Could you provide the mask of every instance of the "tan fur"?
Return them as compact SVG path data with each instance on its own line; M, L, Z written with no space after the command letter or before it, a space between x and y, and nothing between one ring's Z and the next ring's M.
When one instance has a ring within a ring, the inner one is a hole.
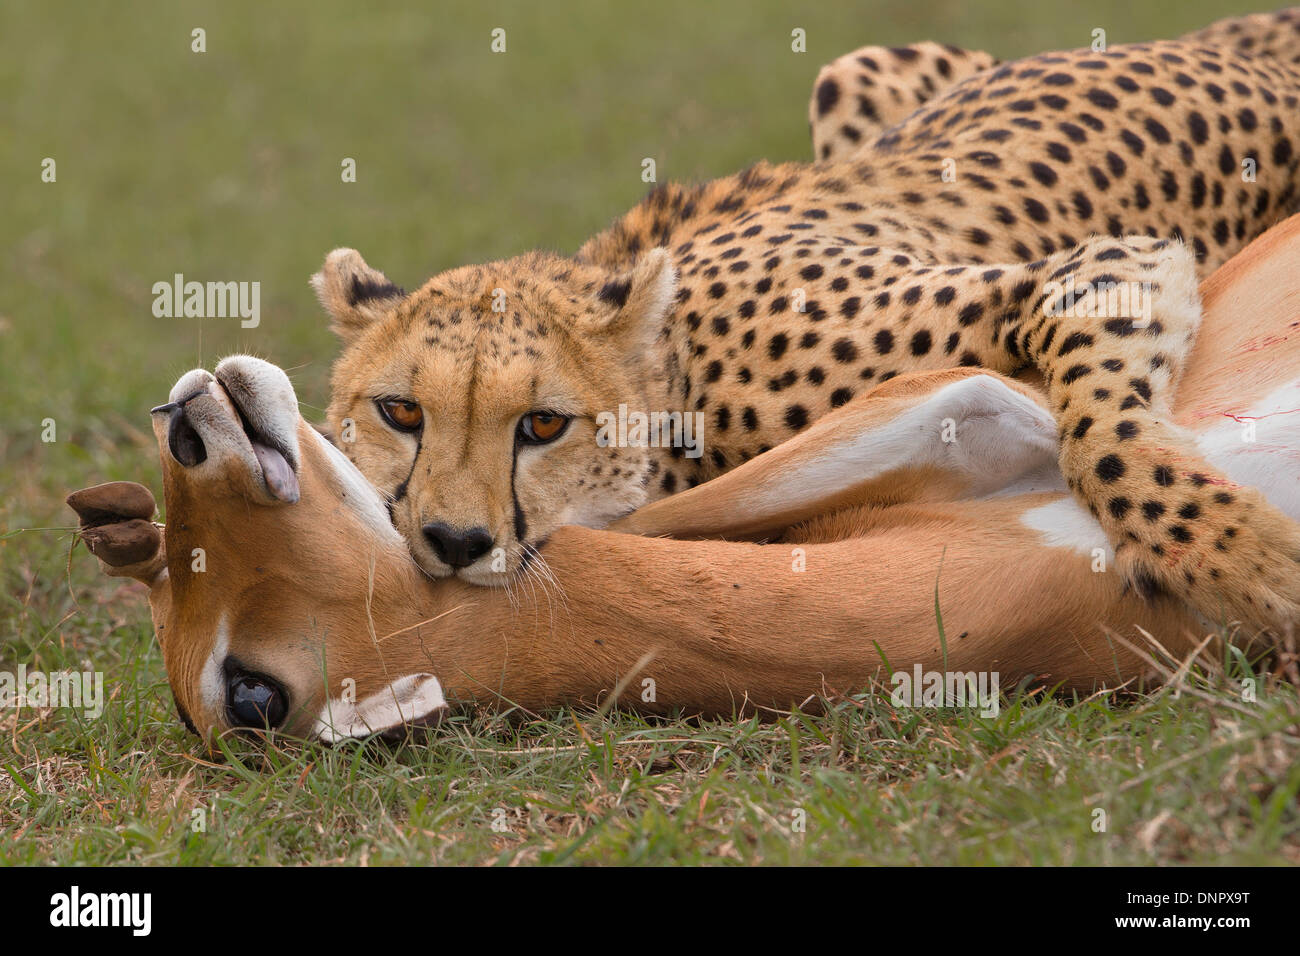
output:
M816 159L848 159L922 106L966 78L997 66L1000 62L990 54L929 42L893 47L867 46L840 57L820 69L809 105L809 124ZM1277 58L1300 64L1300 48L1295 41L1300 29L1300 10L1291 9L1224 19L1181 38L1188 44L1234 49L1244 55Z
M504 583L524 560L526 546L536 548L561 524L604 525L646 501L645 488L619 479L645 469L650 457L643 448L596 447L597 412L646 387L642 361L673 298L675 277L670 257L660 249L645 254L625 276L614 276L539 253L524 258L524 273L502 289L494 265L456 269L425 285L418 301L405 301L384 321L367 322L368 308L335 304L335 323L356 331L348 351L335 365L329 419L337 435L351 422L354 439L339 444L374 484L390 493L394 520L421 566L434 577L450 573L425 542L420 528L435 517L458 527L486 527L501 550L505 566L495 571L491 557L461 574L479 584ZM519 449L520 467L514 469L516 423L522 415L539 408L574 416L565 433L548 447ZM375 401L387 395L415 400L425 412L420 434L398 433L384 422ZM357 258L332 253L314 284L325 289L347 285L334 271L339 261L378 276ZM524 541L516 534L516 500L528 519ZM602 294L608 283L620 291L623 301ZM560 282L572 284L572 296L559 291ZM436 315L427 314L428 302L438 303ZM540 365L551 372L543 378L535 373Z
M990 54L932 42L924 42L897 47L867 46L835 59L818 73L809 107L809 120L814 155L818 160L846 159L927 102L965 78L997 65L999 61Z

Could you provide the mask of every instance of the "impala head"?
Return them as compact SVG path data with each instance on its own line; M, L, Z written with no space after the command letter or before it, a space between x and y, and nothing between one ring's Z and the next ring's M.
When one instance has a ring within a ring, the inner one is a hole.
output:
M407 724L434 721L446 706L438 680L412 663L395 660L383 638L418 622L429 601L428 584L411 565L407 550L388 519L382 500L342 454L300 417L293 388L280 368L244 355L221 361L214 374L198 368L183 375L151 417L160 448L167 521L164 536L152 522L153 496L141 486L121 481L75 493L68 501L80 517L83 537L109 573L134 577L148 584L154 623L181 718L204 738L235 728L267 728L329 740L401 730Z

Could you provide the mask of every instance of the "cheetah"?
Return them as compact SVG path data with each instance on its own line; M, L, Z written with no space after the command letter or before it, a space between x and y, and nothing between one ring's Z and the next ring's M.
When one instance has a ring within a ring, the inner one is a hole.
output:
M962 79L1000 64L998 59L988 53L928 42L898 47L865 46L833 61L820 70L809 106L809 121L815 157L822 160L848 158L865 143L876 140L883 132ZM1182 38L1185 43L1234 49L1244 53L1284 59L1291 64L1300 64L1300 43L1295 40L1300 28L1300 8L1269 14L1257 14L1222 20Z
M844 56L823 67L816 80L809 108L809 120L814 156L820 160L845 159L955 83L1000 63L990 54L929 42L897 47L865 47Z
M1300 161L1294 140L1300 79L1295 11L1216 24L1201 37L1045 54L1002 65L922 47L915 57L869 48L844 62L893 58L915 69L897 83L920 85L920 106L898 118L876 105L878 128L847 135L836 103L857 101L835 63L813 89L814 141L827 158L807 163L766 163L704 184L663 184L570 257L542 251L441 273L409 296L348 248L332 252L312 282L344 345L333 371L329 420L346 454L388 498L390 517L427 574L505 585L531 566L550 533L564 522L602 526L646 502L705 482L768 450L899 373L974 365L1010 375L1039 374L1059 429L1060 464L1070 489L1106 529L1125 580L1143 594L1172 593L1214 621L1237 620L1257 629L1288 630L1300 611L1300 529L1257 494L1212 467L1169 419L1169 403L1200 321L1197 281L1295 208ZM702 416L702 448L601 441L597 420L618 408ZM954 82L931 93L921 77L942 75L941 58Z

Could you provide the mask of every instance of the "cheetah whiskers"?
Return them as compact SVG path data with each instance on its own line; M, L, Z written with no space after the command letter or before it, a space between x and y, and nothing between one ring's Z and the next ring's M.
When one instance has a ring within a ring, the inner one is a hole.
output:
M531 545L523 544L522 550L528 559L523 568L525 578L541 587L542 591L547 597L548 612L550 617L550 629L554 631L556 602L558 602L566 617L571 618L572 614L564 588L557 578L539 549Z
M517 616L520 609L519 599L512 587L512 578L515 576L507 574L504 579L502 586L513 612Z

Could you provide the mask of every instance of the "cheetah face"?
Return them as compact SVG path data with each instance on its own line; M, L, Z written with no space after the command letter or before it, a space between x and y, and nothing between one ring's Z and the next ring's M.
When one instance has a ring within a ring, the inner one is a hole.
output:
M455 575L475 585L506 586L521 572L544 575L543 545L556 528L565 523L601 527L645 502L650 460L646 447L615 447L604 440L598 418L641 395L650 349L642 330L657 332L673 294L674 273L666 255L651 253L629 276L613 277L554 256L535 256L444 273L408 297L348 249L333 253L314 283L346 344L334 368L329 420L338 445L388 500L389 514L418 564L433 577Z

